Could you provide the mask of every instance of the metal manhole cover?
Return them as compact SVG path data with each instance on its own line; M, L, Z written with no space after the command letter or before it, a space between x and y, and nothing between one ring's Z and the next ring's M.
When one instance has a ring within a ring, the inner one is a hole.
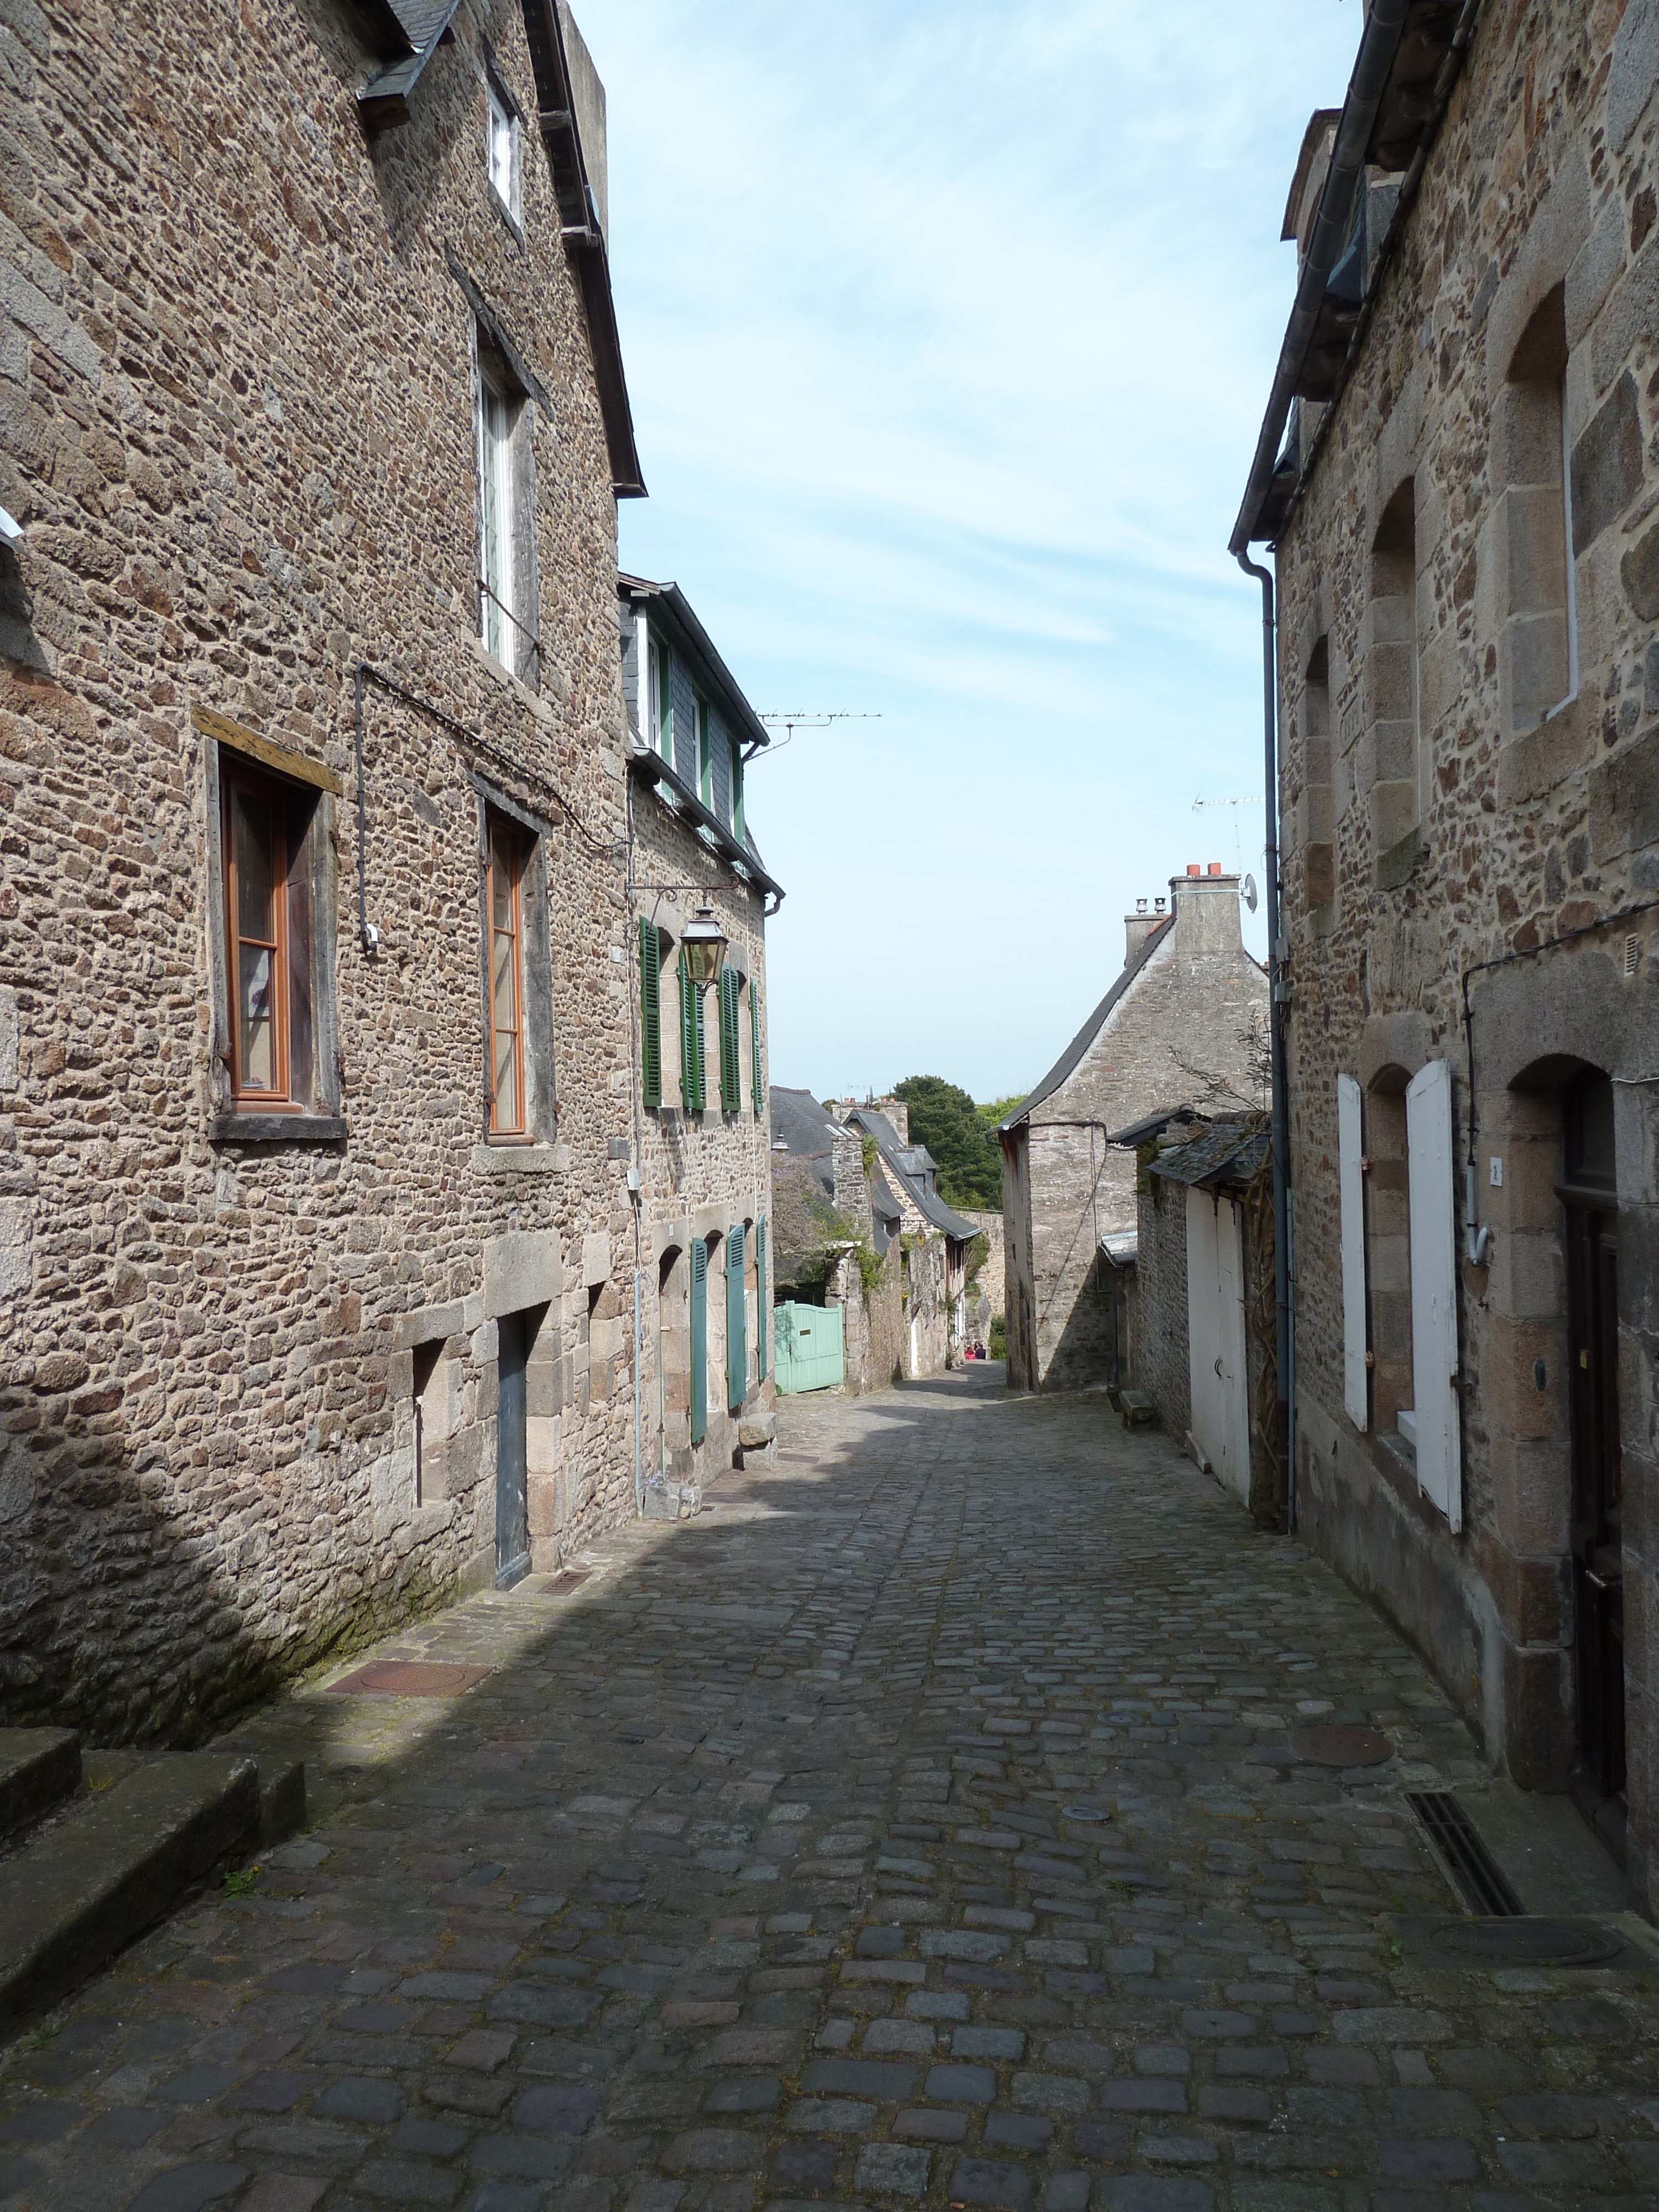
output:
M1620 1956L1622 1942L1594 1923L1528 1916L1439 1922L1428 1932L1425 1948L1443 1949L1455 1956L1501 1966L1594 1966Z
M419 1697L444 1697L456 1694L480 1682L493 1670L488 1667L449 1663L385 1661L368 1663L329 1686L332 1694L375 1694Z
M1392 1757L1394 1747L1387 1737L1377 1730L1359 1725L1330 1724L1298 1729L1291 1736L1291 1749L1299 1759L1310 1763L1340 1769L1377 1765Z

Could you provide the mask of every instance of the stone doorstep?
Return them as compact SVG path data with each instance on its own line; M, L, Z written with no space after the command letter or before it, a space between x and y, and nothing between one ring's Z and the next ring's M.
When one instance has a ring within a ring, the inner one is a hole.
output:
M150 1757L95 1794L71 1800L46 1827L7 1857L0 1885L0 2037L9 2037L76 1988L175 1905L183 1893L210 1874L219 1863L287 1834L304 1818L303 1768L292 1760L273 1762L264 1787L253 1760L204 1753L180 1753Z
M0 1838L7 1837L40 1820L52 1805L74 1791L82 1779L80 1738L74 1730L52 1728L0 1728Z

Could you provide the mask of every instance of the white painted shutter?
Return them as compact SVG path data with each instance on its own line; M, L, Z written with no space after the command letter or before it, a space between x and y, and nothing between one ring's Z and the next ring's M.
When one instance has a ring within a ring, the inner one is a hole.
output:
M1365 1235L1363 1169L1363 1097L1356 1079L1341 1073L1337 1078L1338 1100L1340 1256L1343 1312L1344 1404L1349 1418L1358 1431L1367 1430L1369 1413Z
M1453 1531L1461 1528L1461 1461L1456 1304L1456 1234L1453 1164L1451 1079L1449 1064L1443 1060L1427 1064L1407 1087L1407 1113L1413 1360L1417 1465L1419 1486L1445 1515Z

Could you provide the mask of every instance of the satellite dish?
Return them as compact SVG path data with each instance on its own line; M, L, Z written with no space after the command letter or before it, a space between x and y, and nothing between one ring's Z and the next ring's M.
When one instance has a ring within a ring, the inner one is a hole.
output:
M1258 902L1258 891L1254 876L1246 874L1241 893L1243 901L1252 913L1255 912Z

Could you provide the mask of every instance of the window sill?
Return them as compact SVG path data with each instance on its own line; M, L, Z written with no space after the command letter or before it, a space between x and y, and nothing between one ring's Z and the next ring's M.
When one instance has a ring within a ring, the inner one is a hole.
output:
M210 1123L207 1134L210 1143L252 1145L328 1144L344 1142L349 1132L343 1117L304 1113L240 1113L218 1115Z
M479 1145L473 1146L471 1164L475 1175L495 1178L568 1173L570 1164L568 1146L554 1144L532 1144L528 1145Z

